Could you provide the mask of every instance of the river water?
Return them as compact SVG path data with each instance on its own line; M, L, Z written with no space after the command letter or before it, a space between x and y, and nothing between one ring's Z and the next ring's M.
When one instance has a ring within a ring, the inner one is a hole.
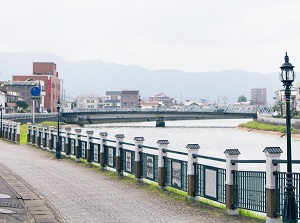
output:
M168 149L187 152L186 144L200 144L199 154L212 157L225 158L224 150L229 149L238 149L241 153L238 159L256 159L261 160L265 159L265 154L262 152L265 147L279 147L285 152L281 155L281 159L286 159L286 137L275 134L263 133L236 128L239 124L251 121L248 119L237 119L231 120L225 119L223 120L210 120L176 121L166 121L166 127L162 128L156 128L154 122L124 123L115 123L92 125L85 126L85 128L95 130L94 136L98 135L100 131L108 133L108 139L115 140L115 134L125 134L124 142L134 143L133 138L137 136L141 136L145 138L144 145L157 147L157 140L169 140ZM292 138L292 158L295 160L300 160L300 139ZM239 164L239 169L249 169L251 166L251 170L265 169L265 164ZM203 162L207 164L221 167L225 167L224 163L204 160ZM293 170L299 172L300 166L293 165ZM285 172L285 165L281 165L281 170Z

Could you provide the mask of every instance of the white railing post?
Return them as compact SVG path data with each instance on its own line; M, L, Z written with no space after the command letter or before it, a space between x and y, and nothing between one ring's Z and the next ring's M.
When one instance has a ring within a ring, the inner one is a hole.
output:
M76 134L75 149L75 161L79 162L80 161L79 152L79 143L80 137L82 130L83 129L75 129Z
M273 172L280 171L280 167L279 163L274 164L272 160L279 160L282 152L283 152L280 147L267 147L262 151L265 153L266 157L266 216L266 223L280 223L280 216L276 216L276 201L275 186L276 182L275 181L276 178Z
M105 159L104 154L104 146L106 145L106 141L105 140L107 139L108 133L106 132L102 132L98 133L100 134L100 162L101 168L104 168L105 161L104 157Z
M140 146L141 145L143 145L144 139L144 137L134 137L135 145L135 160L134 158L135 166L135 178L138 180L140 180L141 176L141 172L140 157L140 152L144 151L143 150Z
M93 136L94 132L93 130L88 130L87 132L86 130L87 138L87 162L91 164L92 163L91 158L91 151L90 144L92 141L91 137Z
M122 143L125 137L124 134L117 134L115 135L116 143L116 172L120 174L121 166L121 162L120 158L121 154L121 150L123 146L121 143Z
M164 162L164 157L168 156L167 155L167 153L162 150L168 148L169 141L167 140L158 140L157 142L159 151L158 152L158 185L160 188L164 188L165 184L165 180L164 171L165 173L164 167L165 169Z
M196 163L198 159L199 158L192 156L194 155L198 155L198 151L200 147L198 144L188 144L186 147L188 151L188 188L188 194L191 198L195 196L195 190L194 186L195 182L194 171L195 173L194 163Z
M234 194L233 175L233 171L238 170L238 164L236 163L232 163L232 160L237 160L240 153L238 149L226 149L224 152L225 155L226 153L226 205L227 213L230 215L236 215L238 214L238 210L234 207Z

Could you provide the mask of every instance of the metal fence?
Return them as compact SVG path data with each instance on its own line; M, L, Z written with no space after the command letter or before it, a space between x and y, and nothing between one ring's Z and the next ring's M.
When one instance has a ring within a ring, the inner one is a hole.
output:
M135 174L135 168L134 164L135 152L133 151L122 148L120 150L120 166L121 170L119 171L125 172L131 174Z
M274 172L275 176L275 184L276 204L276 213L278 216L282 216L282 212L284 207L284 194L286 182L286 172ZM300 220L300 204L299 200L300 180L300 173L293 173L293 184L295 188L295 196L297 201L298 213L298 220Z
M266 182L266 173L258 171L233 171L233 185L235 193L234 194L234 204L235 208L241 208L255 211L260 212L266 212L266 192L265 188Z
M116 147L112 146L104 145L104 165L108 167L115 168L116 168Z
M210 166L194 163L195 173L195 196L199 196L216 201L221 203L225 203L225 197L226 189L225 185L226 179L226 169L218 168Z
M187 183L188 179L187 174L187 161L183 161L181 160L164 157L165 174L164 175L164 182L166 186L170 186L180 190L187 191Z
M158 182L158 157L159 156L151 154L142 152L140 153L141 169L141 178L143 178L156 182Z

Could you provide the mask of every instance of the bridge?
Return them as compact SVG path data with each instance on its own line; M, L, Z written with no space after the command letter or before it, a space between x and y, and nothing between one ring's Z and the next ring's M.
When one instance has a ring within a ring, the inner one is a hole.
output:
M178 109L161 109L163 108L155 109L76 109L72 110L68 109L64 109L61 113L61 121L71 124L77 124L81 125L90 124L108 123L113 122L138 122L155 121L157 127L165 127L165 121L180 120L218 119L233 119L256 118L257 112L266 115L271 115L274 109L270 106L262 106L258 107L254 106L212 106L210 107L186 107ZM3 114L3 118L5 119L23 123L32 122L33 118L33 113L15 113L13 114ZM37 113L35 116L35 122L50 121L57 121L57 113L51 113L47 114L43 113Z
M165 127L165 121L180 120L187 120L210 119L232 119L255 118L257 113L270 115L274 112L272 107L264 106L259 107L253 106L239 106L218 106L217 108L213 106L214 107L189 107L178 109L109 109L111 110L103 109L75 110L69 111L65 109L62 116L64 122L69 123L74 123L82 125L87 124L93 124L113 122L135 122L156 121L156 127Z

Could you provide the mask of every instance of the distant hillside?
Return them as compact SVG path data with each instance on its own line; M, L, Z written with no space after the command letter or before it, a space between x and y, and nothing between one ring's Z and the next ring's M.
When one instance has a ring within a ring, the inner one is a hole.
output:
M240 95L245 95L249 100L251 88L256 88L267 87L268 102L273 103L274 92L282 88L281 84L276 73L265 74L243 71L239 70L190 73L173 69L151 71L138 66L128 66L105 62L100 60L93 60L73 62L64 60L57 56L46 53L33 53L29 52L15 53L0 53L0 80L11 80L11 76L15 74L32 74L32 62L56 62L60 78L64 81L63 87L66 93L66 97L72 97L73 95L93 93L103 95L106 90L135 89L140 90L142 97L145 98L158 93L163 92L170 96L180 100L188 99L197 101L201 98L209 99L213 101L223 101L224 95L228 98L227 102L235 102Z

